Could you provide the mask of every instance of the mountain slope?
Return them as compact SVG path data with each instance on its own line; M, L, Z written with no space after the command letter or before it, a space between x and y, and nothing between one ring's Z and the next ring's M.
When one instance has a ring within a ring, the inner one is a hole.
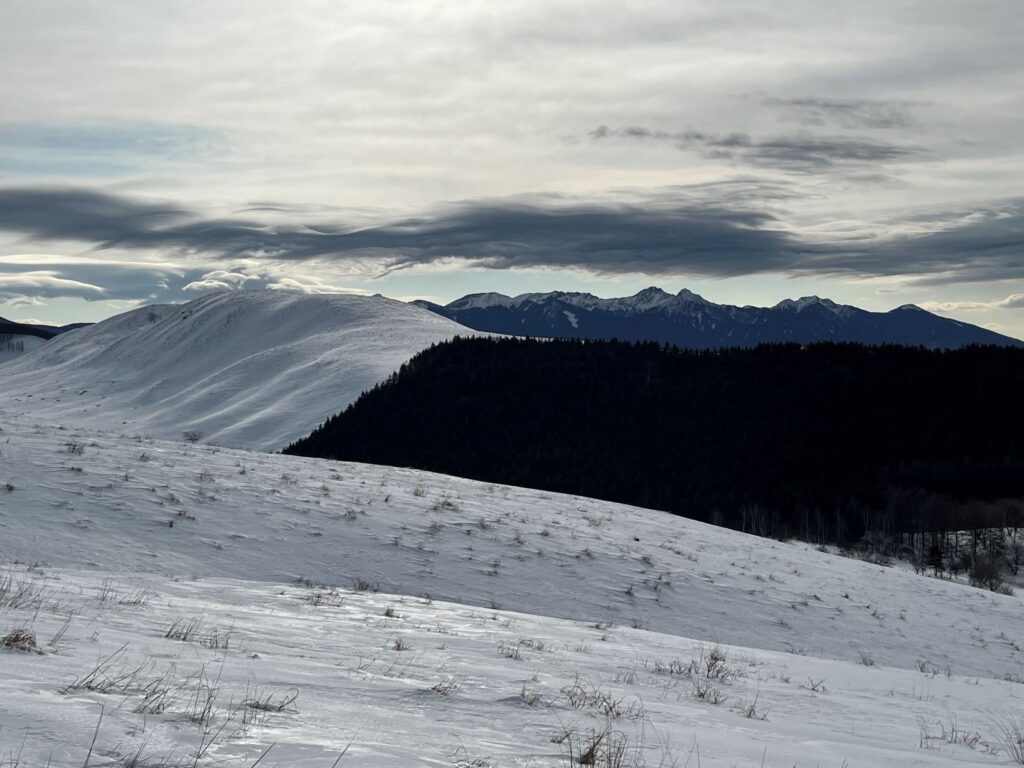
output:
M4 766L296 766L504 766L569 768L599 733L611 758L593 764L633 766L942 768L1007 765L1000 722L1019 713L1024 626L1022 600L632 507L386 467L328 462L46 426L0 411L3 456L0 472L0 762ZM17 650L17 633L30 634L37 650Z
M241 291L210 294L187 304L144 307L48 341L42 348L3 365L0 396L6 407L59 423L95 425L177 439L187 430L200 431L207 442L274 451L311 429L329 414L393 372L404 361L428 345L468 331L453 322L413 306L384 298L346 295L304 295L273 291Z
M991 676L1021 673L1024 646L1004 640L1024 637L1022 599L824 553L811 548L747 535L668 514L586 498L470 481L421 471L257 453L197 445L120 437L98 432L40 426L0 411L4 430L3 463L0 467L0 561L38 562L58 567L290 583L299 578L347 587L357 580L385 591L586 621L631 625L695 639L857 661L866 650L882 665L914 669L919 658L961 674Z
M971 344L990 344L1024 346L1024 342L974 326L932 314L910 304L885 313L876 313L814 297L783 301L771 308L715 304L685 289L675 296L652 286L631 297L604 299L585 293L558 292L523 294L512 298L498 293L472 294L442 306L423 301L417 304L474 329L499 333L557 338L648 340L695 348L757 345L761 343L833 341L872 344L890 343L938 348L956 348Z

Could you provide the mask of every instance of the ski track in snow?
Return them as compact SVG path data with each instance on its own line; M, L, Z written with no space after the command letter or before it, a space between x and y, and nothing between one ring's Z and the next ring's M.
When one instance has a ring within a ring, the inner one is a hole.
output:
M212 723L225 728L199 765L249 765L272 743L266 765L328 766L352 743L340 765L464 765L567 766L566 745L550 741L559 729L574 726L579 737L606 724L600 697L616 702L622 715L608 721L617 738L642 745L646 764L721 766L903 766L1008 765L1005 754L931 738L953 722L996 748L998 715L1023 712L1022 600L627 506L387 467L330 462L122 436L84 428L52 427L0 410L0 485L0 547L0 562L21 562L0 578L39 598L19 608L0 598L0 636L17 627L34 631L44 654L0 650L0 756L22 752L22 765L82 766L102 705L105 711L91 765L119 765L140 749L145 765L192 763L203 729L187 719L202 680L217 681ZM139 671L133 683L113 692L60 691L124 646L111 671ZM729 680L690 678L668 668L706 654L715 642L725 646ZM297 691L295 704L242 727L255 711L241 704L257 690L276 701ZM169 690L163 714L138 714L144 687L162 676ZM201 622L191 643L163 637L176 620ZM694 696L709 681L722 700L717 706ZM764 720L745 718L742 711L754 702ZM380 593L351 590L356 583L379 586ZM454 680L448 696L431 688Z

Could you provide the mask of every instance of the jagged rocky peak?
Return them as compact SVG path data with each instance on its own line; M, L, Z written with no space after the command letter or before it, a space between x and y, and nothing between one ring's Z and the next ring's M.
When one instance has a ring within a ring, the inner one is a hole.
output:
M652 308L666 305L671 303L675 297L660 288L652 286L638 292L633 296L628 299L626 303L640 309Z

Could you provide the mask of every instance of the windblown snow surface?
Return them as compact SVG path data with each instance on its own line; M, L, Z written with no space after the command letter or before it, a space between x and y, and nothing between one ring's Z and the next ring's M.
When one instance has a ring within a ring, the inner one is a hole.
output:
M280 456L46 426L0 411L0 582L0 674L0 766L353 766L688 766L748 768L1011 765L1002 727L1024 713L1022 600L623 505L487 484L409 470ZM18 650L14 629L31 633Z
M386 298L336 294L308 295L269 290L216 292L184 305L151 305L60 336L0 367L0 393L7 408L29 413L51 422L135 431L167 439L180 439L185 431L199 431L207 443L275 451L307 433L383 379L423 348L458 335L476 335L473 331L419 307Z

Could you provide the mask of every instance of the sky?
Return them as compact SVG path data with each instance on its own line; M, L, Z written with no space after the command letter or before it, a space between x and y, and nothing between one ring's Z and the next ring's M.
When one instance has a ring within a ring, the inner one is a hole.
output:
M1018 0L900 0L824 3L808 0L506 0L290 0L102 0L0 1L0 316L56 323L96 320L145 303L189 300L211 290L270 287L308 292L349 291L446 302L470 292L587 291L602 296L628 295L653 284L674 292L686 287L721 303L768 305L812 294L882 312L907 303L1024 338L1024 152L1019 137L1024 118L1024 17Z

